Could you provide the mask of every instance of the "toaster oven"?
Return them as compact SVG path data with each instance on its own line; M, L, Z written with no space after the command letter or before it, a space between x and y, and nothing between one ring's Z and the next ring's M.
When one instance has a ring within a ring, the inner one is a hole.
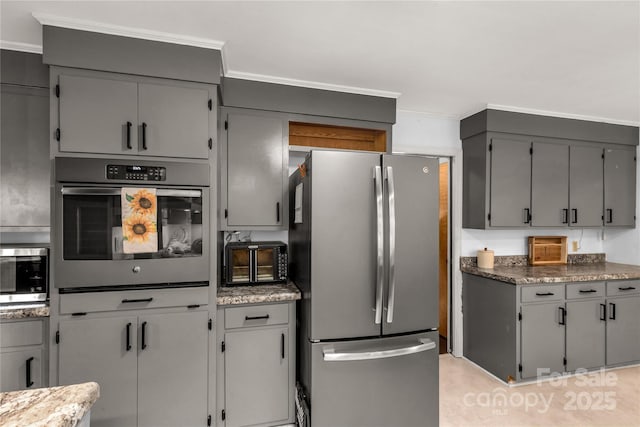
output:
M287 282L287 245L282 242L234 242L226 244L225 253L225 283L228 286L245 285L255 285L284 282Z

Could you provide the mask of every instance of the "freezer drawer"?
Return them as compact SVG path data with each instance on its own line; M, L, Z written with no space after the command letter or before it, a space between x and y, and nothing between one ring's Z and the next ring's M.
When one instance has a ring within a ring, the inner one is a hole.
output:
M356 341L311 344L311 423L312 427L394 426L398 427L437 426L439 418L438 412L439 400L438 377L438 332L425 333L398 337Z

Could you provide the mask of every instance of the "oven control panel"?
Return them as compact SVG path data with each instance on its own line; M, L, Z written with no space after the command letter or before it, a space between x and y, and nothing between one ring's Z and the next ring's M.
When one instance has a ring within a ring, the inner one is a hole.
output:
M106 165L106 175L107 179L120 180L130 180L153 181L166 181L166 168L162 167L129 165Z

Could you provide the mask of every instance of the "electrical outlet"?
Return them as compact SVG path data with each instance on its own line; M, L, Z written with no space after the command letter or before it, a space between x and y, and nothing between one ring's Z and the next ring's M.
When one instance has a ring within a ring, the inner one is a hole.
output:
M579 248L578 243L578 241L574 241L576 240L572 241L572 250L573 252L577 252Z

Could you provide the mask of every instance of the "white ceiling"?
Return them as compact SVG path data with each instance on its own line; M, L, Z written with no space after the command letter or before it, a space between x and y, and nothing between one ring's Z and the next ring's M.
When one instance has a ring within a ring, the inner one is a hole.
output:
M0 37L5 47L15 43L41 46L42 28L31 13L38 13L142 30L152 34L166 33L223 42L226 73L231 76L393 96L399 94L398 109L459 117L481 110L488 105L514 107L626 123L640 123L640 1L498 2L427 2L303 1L293 2L143 1L139 2L105 1L60 2L56 1L2 1L0 5Z

